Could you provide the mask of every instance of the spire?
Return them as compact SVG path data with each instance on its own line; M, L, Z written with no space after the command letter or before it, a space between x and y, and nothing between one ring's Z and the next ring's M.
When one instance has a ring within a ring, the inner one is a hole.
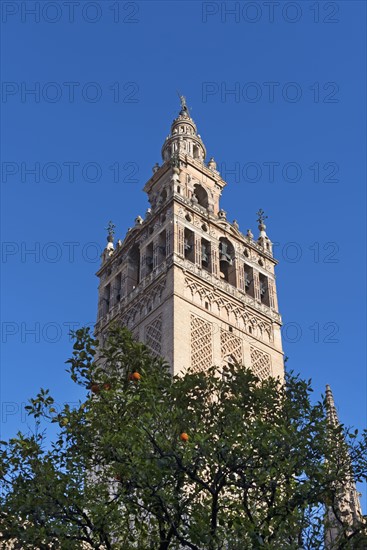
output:
M352 470L350 465L350 473L346 481L342 484L335 485L335 497L334 508L328 507L326 512L327 522L325 537L325 548L329 550L336 548L342 532L344 528L347 534L351 532L351 529L361 521L362 513L359 497L361 497L356 488ZM339 427L340 425L332 391L330 386L326 384L326 394L325 396L327 419L331 427ZM345 523L344 527L340 521L341 517ZM347 443L343 438L342 446Z
M259 225L258 224L258 228L260 231L260 237L266 237L266 231L265 233L266 227L265 223L264 225L264 220L268 218L263 210L264 209L258 209L260 210L256 213L258 217L257 221Z
M326 401L327 417L331 425L335 427L339 425L339 422L333 396L332 391L329 385L326 385Z
M171 126L171 131L162 147L162 157L164 162L169 160L181 153L193 158L200 162L204 162L206 155L206 150L200 136L197 132L196 124L191 117L186 101L185 96L179 94L181 108L177 117L173 122Z

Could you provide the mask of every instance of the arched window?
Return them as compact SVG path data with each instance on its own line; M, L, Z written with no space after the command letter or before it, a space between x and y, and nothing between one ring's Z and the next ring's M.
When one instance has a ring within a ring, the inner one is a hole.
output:
M184 230L184 254L186 259L187 259L193 263L195 263L195 240L194 233L186 227Z
M201 241L201 262L202 268L203 268L208 271L211 272L211 243L207 240L202 238Z
M225 237L221 237L219 241L219 255L220 273L221 277L231 285L236 286L236 274L234 262L235 257L235 253L234 248L231 242Z
M122 280L121 276L121 272L117 274L114 280L114 291L115 303L119 303L119 302L121 299L121 280Z
M259 275L260 293L261 302L270 308L269 291L268 278L264 275L260 273Z
M254 286L254 279L253 268L249 266L246 264L244 264L244 274L245 290L246 294L250 295L253 299L255 297Z
M199 205L205 208L208 208L208 195L204 187L197 183L194 187L194 194L196 197Z
M160 265L166 258L166 230L164 230L159 234L158 238L157 249L157 265Z
M105 315L109 312L110 306L111 291L111 287L110 283L106 285L104 289L103 304L103 315Z
M145 253L145 274L147 275L151 273L153 269L154 260L153 255L153 242L151 242L147 245Z
M128 254L127 279L127 293L131 292L139 284L140 274L140 252L138 244L134 244L130 250Z
M160 205L164 203L166 201L167 197L167 193L166 189L163 189L160 195L158 203Z

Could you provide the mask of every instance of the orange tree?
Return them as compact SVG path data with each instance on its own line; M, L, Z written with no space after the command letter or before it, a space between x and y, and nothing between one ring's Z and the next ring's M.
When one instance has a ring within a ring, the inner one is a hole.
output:
M229 365L221 369L214 367L205 372L188 372L173 377L163 360L153 357L144 345L135 341L127 329L113 326L104 348L96 354L97 343L85 328L77 331L69 371L72 379L86 389L86 401L74 408L65 407L59 414L48 391L42 390L27 408L39 427L33 434L20 434L2 445L0 468L2 486L0 520L0 541L13 541L14 548L167 549L189 548L195 550L295 549L322 548L325 534L325 506L334 511L338 537L335 548L365 548L365 529L363 517L352 526L338 512L338 489L351 472L360 480L366 477L366 439L328 425L324 401L310 404L310 383L287 373L285 383L272 378L260 380L249 370L239 365ZM59 425L58 437L50 442L41 427L46 418Z

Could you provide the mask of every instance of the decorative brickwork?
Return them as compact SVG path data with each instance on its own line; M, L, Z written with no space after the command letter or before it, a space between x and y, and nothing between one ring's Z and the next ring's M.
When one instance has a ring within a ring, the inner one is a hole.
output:
M161 353L162 326L162 316L160 315L154 319L152 323L151 323L145 327L145 343L151 350L155 355L160 355Z
M253 371L255 375L262 379L268 378L271 374L271 366L270 355L252 346L250 347L251 359L251 366Z
M185 286L190 292L192 301L203 306L206 300L209 306L211 311L214 305L218 308L219 315L224 319L229 320L239 329L268 343L273 342L273 331L271 322L260 317L253 313L251 314L242 307L230 300L222 293L218 289L214 290L209 288L198 281L195 281L189 277L185 277Z
M212 338L212 324L196 316L191 314L190 324L191 330L191 366L196 370L205 370L211 367L213 363Z
M237 362L241 364L242 362L242 340L238 337L232 334L231 332L221 329L220 337L221 341L221 353L222 361L226 361L229 356Z

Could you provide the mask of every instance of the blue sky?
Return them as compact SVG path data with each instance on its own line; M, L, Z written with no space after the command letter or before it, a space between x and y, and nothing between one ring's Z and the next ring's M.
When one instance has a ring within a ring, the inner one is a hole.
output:
M95 322L97 303L97 272L108 220L112 219L121 238L138 214L144 215L148 204L142 189L160 155L161 146L179 109L177 90L184 94L210 157L214 156L228 184L221 200L230 220L237 219L243 232L250 227L257 235L256 212L261 207L267 212L268 235L276 244L278 295L284 324L283 337L289 367L312 379L316 400L328 382L332 386L341 421L362 429L366 420L365 152L366 148L365 66L366 8L365 2L281 2L270 5L266 2L91 2L83 0L73 6L59 2L2 2L2 12L2 274L2 300L1 429L3 439L28 428L22 405L42 387L49 387L58 403L75 402L81 393L67 378L64 362L72 352L68 328Z

